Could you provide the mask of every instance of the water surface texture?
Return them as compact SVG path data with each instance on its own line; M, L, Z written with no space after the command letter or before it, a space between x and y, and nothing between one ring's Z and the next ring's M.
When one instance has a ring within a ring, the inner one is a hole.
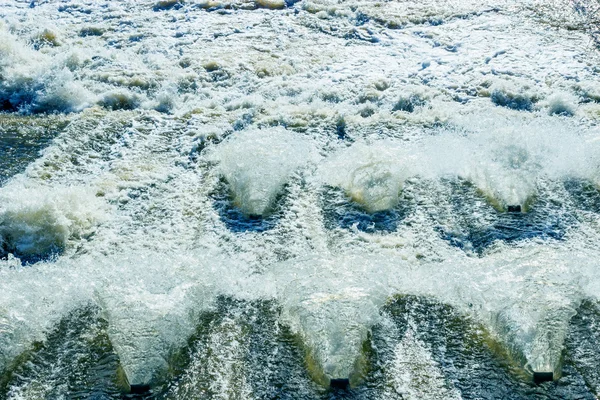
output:
M308 1L280 0L7 0L0 2L0 399L595 399L600 393L600 154L599 3L595 0Z

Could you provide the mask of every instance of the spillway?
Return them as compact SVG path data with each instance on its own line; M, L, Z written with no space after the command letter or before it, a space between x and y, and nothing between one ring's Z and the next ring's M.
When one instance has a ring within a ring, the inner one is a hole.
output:
M0 3L0 399L123 398L156 399L595 399L599 395L600 253L600 81L598 74L597 4L591 0L338 1L154 0L109 2L101 0L13 0Z

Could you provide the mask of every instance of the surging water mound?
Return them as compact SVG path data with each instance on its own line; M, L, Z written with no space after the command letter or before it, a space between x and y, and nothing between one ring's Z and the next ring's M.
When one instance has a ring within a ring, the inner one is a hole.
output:
M105 218L106 205L102 200L96 197L93 189L82 187L50 187L39 185L24 185L14 181L0 190L0 255L10 253L22 258L33 260L50 256L62 252L71 240L85 239L93 233L97 224Z
M497 398L530 399L532 391L544 398L569 398L594 399L578 371L569 366L568 374L559 385L549 384L537 387L522 381L511 369L510 360L498 352L485 329L451 307L423 297L401 296L394 298L382 308L382 321L374 326L368 353L370 368L364 384L354 389L352 394L326 391L311 381L304 367L302 352L290 331L278 321L280 308L272 301L242 301L227 297L218 297L215 309L201 315L195 332L185 345L169 360L169 381L152 389L155 398L182 399L215 398L269 399L274 397L312 400L352 398L363 399L493 399ZM122 399L117 373L119 361L107 334L108 326L98 307L86 304L67 313L50 331L45 340L21 355L13 366L0 374L0 395L11 399L56 398L65 397ZM574 358L578 368L583 367L587 383L595 379L598 351L591 331L598 318L585 312L576 327L567 358ZM578 341L586 341L582 347Z
M396 231L401 222L410 215L414 208L411 195L404 188L397 206L391 209L370 213L365 210L361 205L349 199L343 190L337 188L325 187L322 193L322 207L324 215L324 227L329 230L340 228L372 233L377 232L388 233Z
M153 385L164 380L167 373L169 356L183 345L196 328L199 314L209 307L215 295L213 290L217 285L217 281L211 272L214 268L222 268L224 261L211 258L211 264L204 261L204 257L194 257L190 251L187 255L148 255L143 253L133 254L129 257L111 259L104 261L105 276L103 285L96 290L95 296L108 321L108 335L118 355L129 384L138 388ZM226 282L226 277L221 274L219 282Z
M321 169L323 180L326 184L344 189L350 198L361 205L370 213L392 209L398 204L400 191L405 180L409 175L408 166L411 160L408 152L397 143L387 140L368 145L364 143L358 143L340 151L325 162Z
M270 230L276 226L281 216L281 210L286 208L285 199L281 202L273 206L273 210L268 215L260 216L246 214L231 201L231 191L226 181L222 178L211 195L213 207L219 214L221 220L228 229L234 232L262 232Z
M67 57L52 57L30 48L25 44L16 39L4 26L0 24L0 110L20 111L24 113L39 112L69 112L78 111L86 107L91 102L91 95L88 91L75 81L72 71L68 68L69 64Z
M597 159L594 155L598 152L598 146L590 141L591 134L565 122L547 118L534 121L525 116L516 120L500 117L488 118L471 115L456 119L459 130L442 132L440 135L424 141L420 151L427 155L427 160L423 167L423 172L435 176L456 176L474 183L497 209L505 211L511 206L520 206L526 211L529 202L533 201L538 191L537 186L541 179L562 180L572 176L589 178L597 169Z
M291 175L301 167L316 159L313 148L307 140L283 128L278 127L265 129L253 129L235 133L223 143L218 146L212 155L208 155L212 160L219 162L218 171L227 181L231 190L234 204L248 215L261 215L268 214L281 191Z
M350 379L352 385L359 382L364 371L366 361L362 352L363 343L367 340L371 327L379 320L379 309L385 302L388 297L388 291L381 285L384 274L380 274L377 268L380 264L374 259L351 255L341 256L317 257L304 260L296 260L278 265L274 274L287 274L278 278L282 288L279 296L283 306L284 318L290 325L293 331L302 337L307 348L309 369L314 379L323 384L328 384L331 379ZM388 270L382 266L383 271Z
M460 265L461 274L470 274L469 283L474 288L455 287L455 295L444 293L450 302L458 300L464 304L469 304L474 313L512 352L516 359L520 359L524 368L530 372L553 372L556 377L560 376L561 358L570 320L575 313L583 295L579 282L583 279L590 279L595 264L585 256L573 251L555 249L550 247L543 250L533 248L529 249L506 249L501 253L496 253L482 259ZM457 294L458 298L452 299Z

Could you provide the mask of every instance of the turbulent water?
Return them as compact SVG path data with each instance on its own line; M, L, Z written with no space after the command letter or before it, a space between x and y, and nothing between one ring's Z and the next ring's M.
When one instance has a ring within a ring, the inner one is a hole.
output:
M0 3L0 399L141 398L178 399L595 399L600 393L600 130L600 59L596 39L600 5L593 1L492 0L416 1L250 0L5 0ZM551 381L539 382L539 373L550 373Z

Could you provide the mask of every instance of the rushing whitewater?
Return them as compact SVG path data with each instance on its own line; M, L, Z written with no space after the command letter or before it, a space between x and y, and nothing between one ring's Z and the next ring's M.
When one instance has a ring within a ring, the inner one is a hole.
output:
M598 6L594 0L331 1L327 0L153 0L112 2L101 0L11 0L0 3L0 399L89 398L236 399L315 398L400 399L596 398L600 393L600 297L600 130L600 87L597 39Z

